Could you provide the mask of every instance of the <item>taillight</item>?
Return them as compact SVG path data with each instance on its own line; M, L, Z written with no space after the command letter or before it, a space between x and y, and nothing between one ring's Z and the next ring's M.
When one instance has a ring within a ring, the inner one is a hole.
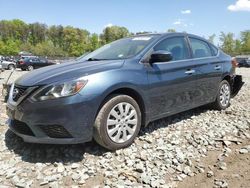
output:
M24 64L24 61L19 61L19 64Z

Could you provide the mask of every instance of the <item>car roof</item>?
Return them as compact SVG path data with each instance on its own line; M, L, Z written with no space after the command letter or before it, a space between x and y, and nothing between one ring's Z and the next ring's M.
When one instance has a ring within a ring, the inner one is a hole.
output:
M204 38L197 35L191 34L184 32L168 32L164 33L151 33L139 34L131 37L146 36L159 36L159 38L163 38L169 36L187 36L195 38L209 42L210 41L208 41Z

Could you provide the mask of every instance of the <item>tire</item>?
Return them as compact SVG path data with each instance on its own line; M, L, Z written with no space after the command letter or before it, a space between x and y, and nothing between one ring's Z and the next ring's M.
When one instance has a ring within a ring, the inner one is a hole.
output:
M34 67L31 65L30 64L27 68L29 72L30 71L34 70Z
M135 138L138 134L141 126L141 112L139 106L135 100L129 96L125 95L113 95L107 99L105 104L101 108L96 118L94 125L94 138L97 143L106 148L110 150L115 150L127 147L132 144ZM119 112L123 111L123 115Z
M15 68L16 67L12 64L11 64L9 65L8 66L8 70L14 70Z
M227 80L223 80L220 84L218 90L215 102L212 105L213 108L217 110L225 110L228 106L229 108L231 96L231 88L229 82ZM226 89L227 87L228 89L228 90ZM223 99L224 97L224 101Z

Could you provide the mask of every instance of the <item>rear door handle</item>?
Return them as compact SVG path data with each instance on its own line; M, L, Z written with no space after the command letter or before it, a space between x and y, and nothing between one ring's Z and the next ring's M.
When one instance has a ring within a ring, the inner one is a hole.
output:
M195 72L195 70L191 69L192 70L188 70L184 73L187 74L194 74Z
M220 70L221 68L222 67L218 65L213 68L216 70Z

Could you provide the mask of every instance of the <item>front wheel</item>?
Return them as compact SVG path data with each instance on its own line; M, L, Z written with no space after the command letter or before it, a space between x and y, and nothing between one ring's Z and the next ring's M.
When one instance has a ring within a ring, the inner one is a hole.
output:
M215 109L220 110L224 110L230 105L231 93L231 88L229 82L226 80L224 80L220 83L216 99L216 101L212 104Z
M129 96L125 95L115 95L110 97L100 110L96 118L94 126L94 138L97 143L110 150L115 150L123 148L128 146L132 144L140 129L141 125L141 112L139 106L135 100Z

